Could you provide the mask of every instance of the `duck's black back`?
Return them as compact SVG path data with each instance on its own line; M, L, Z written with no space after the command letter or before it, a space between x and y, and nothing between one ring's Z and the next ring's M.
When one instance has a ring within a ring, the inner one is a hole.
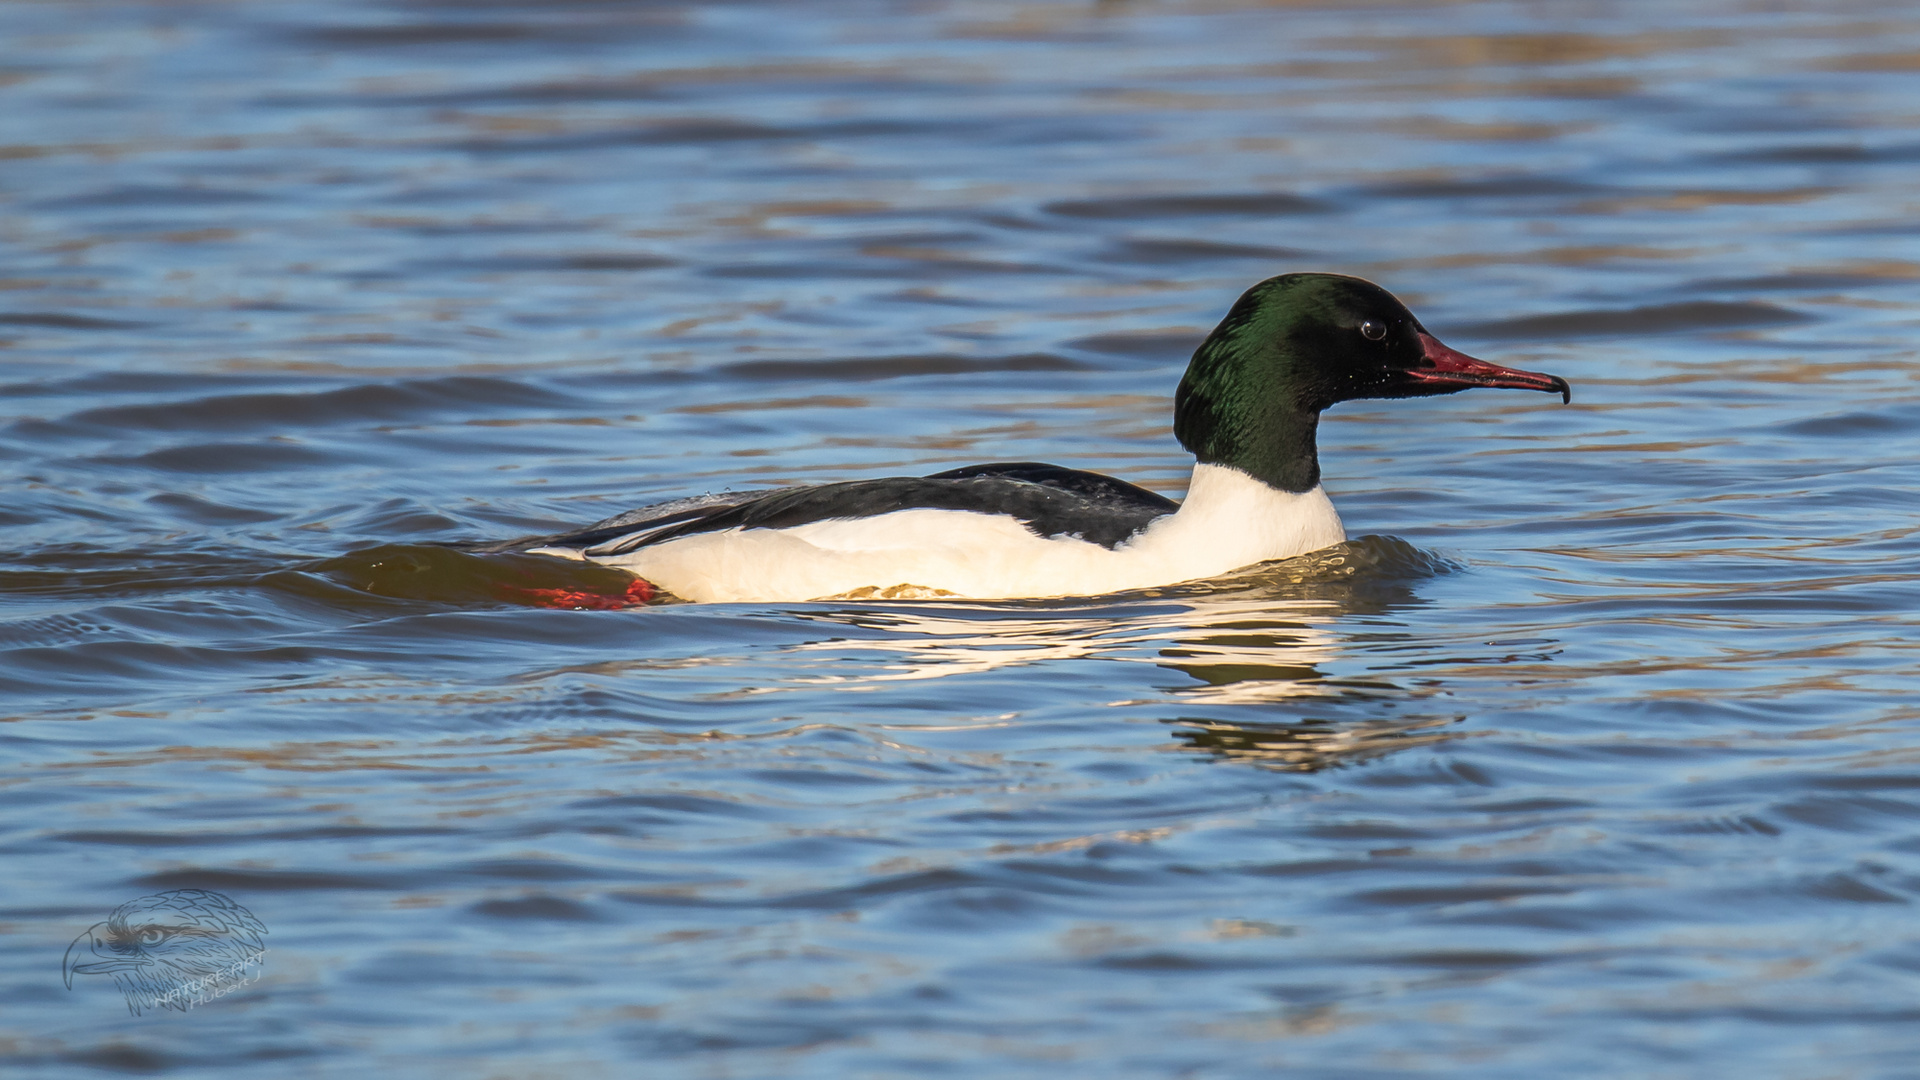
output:
M1075 537L1113 549L1155 519L1178 509L1177 502L1112 477L1035 462L972 465L923 477L892 477L767 491L705 496L642 507L573 532L521 539L479 549L498 552L548 547L576 549L592 557L608 557L689 535L732 529L783 529L824 521L865 518L907 509L938 509L1009 515L1043 538Z

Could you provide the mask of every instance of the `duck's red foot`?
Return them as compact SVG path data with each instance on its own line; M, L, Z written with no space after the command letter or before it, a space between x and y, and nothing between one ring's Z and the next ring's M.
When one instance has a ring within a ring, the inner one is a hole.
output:
M604 592L564 589L508 588L507 592L515 599L536 606L560 609L583 610L615 610L644 605L655 599L656 591L652 584L643 579L635 578L623 592Z

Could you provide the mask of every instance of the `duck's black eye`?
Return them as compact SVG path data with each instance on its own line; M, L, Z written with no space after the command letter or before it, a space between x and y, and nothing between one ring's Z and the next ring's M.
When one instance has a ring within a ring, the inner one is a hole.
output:
M1360 323L1358 328L1363 337L1373 341L1380 341L1386 334L1386 326L1381 322L1370 320L1365 320Z

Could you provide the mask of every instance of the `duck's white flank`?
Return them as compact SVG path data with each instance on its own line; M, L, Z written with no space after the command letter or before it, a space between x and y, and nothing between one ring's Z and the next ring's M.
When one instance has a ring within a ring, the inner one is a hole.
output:
M1321 488L1298 494L1281 491L1231 467L1198 463L1182 506L1113 550L1076 538L1043 539L1011 516L938 509L911 509L861 518L828 520L786 529L749 529L697 534L595 561L621 567L684 599L698 602L807 600L904 585L977 599L1091 595L1206 578L1264 561L1295 556L1345 540L1338 514ZM582 558L578 550L545 548L540 553Z

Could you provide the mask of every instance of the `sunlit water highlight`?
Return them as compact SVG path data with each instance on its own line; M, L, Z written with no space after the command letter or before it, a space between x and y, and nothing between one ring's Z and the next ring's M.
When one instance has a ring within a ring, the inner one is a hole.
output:
M1912 1073L1920 1006L1920 779L1917 315L1920 17L1883 5L1664 5L1040 3L788 4L0 3L0 470L0 746L0 1071L7 1075L488 1076L1900 1076ZM1189 464L1170 439L1168 396L1191 347L1247 283L1298 268L1379 279L1456 347L1573 381L1573 405L1501 392L1336 408L1322 427L1323 466L1353 543L1221 581L1090 600L625 606L622 576L529 557L475 557L438 545L547 531L704 490L923 472L985 460L1043 460L1112 472L1177 495ZM260 980L190 1011L129 1014L104 976L62 985L62 950L121 902L173 888L223 891L269 928Z

